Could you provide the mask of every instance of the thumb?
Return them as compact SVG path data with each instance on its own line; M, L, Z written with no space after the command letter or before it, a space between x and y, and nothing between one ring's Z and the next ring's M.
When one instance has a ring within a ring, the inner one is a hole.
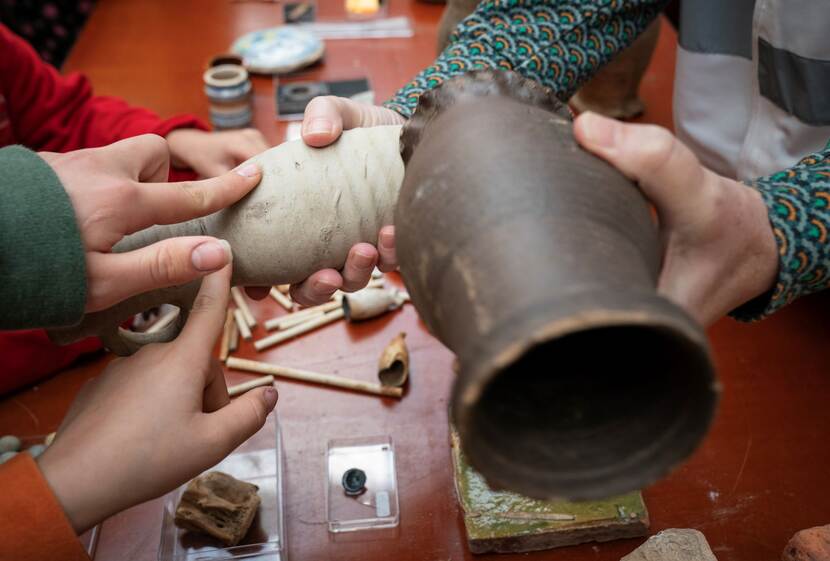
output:
M206 415L206 433L211 435L211 441L223 449L222 456L226 455L241 444L259 430L264 425L267 415L275 408L278 398L277 390L272 386L251 390L236 398L232 402L218 410Z
M700 211L699 206L704 189L709 185L706 171L692 152L666 129L652 125L625 124L587 111L576 118L574 125L574 134L578 142L586 149L607 161L629 178L637 182L644 194L656 207L661 223L667 226L673 223L693 221Z
M231 262L231 249L227 241L204 236L194 236L168 239L127 253L88 253L86 258L88 290L86 310L92 312L107 308L132 296L152 290L185 284L224 267Z
M184 348L189 349L193 356L199 356L199 351L206 351L208 355L222 331L225 321L229 298L231 274L231 266L226 266L220 270L205 277L190 311L187 322L176 341L177 349Z
M405 119L397 113L387 108L360 103L350 99L332 96L320 96L311 100L306 109L303 121L302 132L303 139L309 146L322 147L335 141L343 131L355 128L397 124L403 123Z

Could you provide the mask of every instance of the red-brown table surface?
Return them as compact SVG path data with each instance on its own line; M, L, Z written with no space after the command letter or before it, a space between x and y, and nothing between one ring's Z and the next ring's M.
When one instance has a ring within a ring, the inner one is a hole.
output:
M462 518L454 495L448 442L447 403L452 379L451 354L426 333L412 306L364 325L337 324L259 355L246 342L238 355L371 380L379 350L395 333L406 330L412 355L411 386L400 402L291 382L279 382L279 406L287 457L287 527L289 554L292 560L384 560L441 561L473 558L466 548ZM830 522L830 484L828 480L830 420L830 327L822 318L830 308L829 298L818 296L803 300L764 323L746 326L724 319L709 332L724 392L712 433L691 460L665 479L644 491L654 531L671 527L693 527L704 531L720 561L776 560L790 535L799 529ZM240 34L280 22L281 6L268 3L233 3L226 0L101 0L64 68L89 74L99 94L117 95L166 115L187 112L208 116L200 78L206 60L225 50ZM333 536L327 532L324 507L323 456L327 439L345 436L391 434L397 449L402 522L394 531ZM324 63L304 73L304 77L332 79L368 76L380 101L387 97L433 59L435 34L441 7L404 0L392 0L390 13L410 16L416 35L411 39L329 41ZM0 401L0 432L35 437L55 430L81 383L101 372L110 358L99 355L51 379ZM160 533L161 502L155 499L104 522L96 560L155 560ZM641 120L670 126L675 34L666 26L642 90L649 109ZM615 561L638 545L639 539L587 545L520 556L482 556L487 559L538 559L572 561ZM284 125L276 122L272 79L255 77L255 124L274 144L284 138ZM260 320L282 313L271 300L252 306ZM231 384L248 376L229 371Z

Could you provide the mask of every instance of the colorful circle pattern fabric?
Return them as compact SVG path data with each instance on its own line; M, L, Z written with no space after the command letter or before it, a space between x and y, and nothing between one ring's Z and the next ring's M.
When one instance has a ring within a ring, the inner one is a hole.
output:
M731 314L737 319L745 321L755 321L763 318L800 297L830 287L830 244L827 239L830 226L830 142L823 151L807 155L794 167L748 183L760 193L767 207L770 220L779 251L779 276L773 291L741 307Z
M555 2L536 0L483 1L474 13L460 23L450 37L450 44L434 63L403 88L384 105L406 116L410 116L421 93L439 85L450 77L475 69L494 68L516 71L552 89L564 102L592 75L615 54L627 46L659 13L664 2L653 0L572 0L568 2Z

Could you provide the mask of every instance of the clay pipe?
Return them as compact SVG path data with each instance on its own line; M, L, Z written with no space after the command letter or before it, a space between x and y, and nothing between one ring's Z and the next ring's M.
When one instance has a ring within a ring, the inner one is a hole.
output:
M228 208L206 217L178 224L155 226L126 237L113 249L118 252L130 251L170 237L193 235L208 235L229 241L233 254L233 286L267 286L299 282L315 271L325 268L342 268L350 247L359 242L376 243L379 228L392 223L392 217L404 170L399 150L399 125L347 130L337 142L323 149L308 147L301 140L284 143L253 158L262 167L263 177L258 187L240 201ZM119 354L129 354L148 342L168 341L176 337L185 320L201 283L197 281L183 286L151 291L134 297L106 310L86 315L78 326L49 331L53 341L66 343L97 334L110 349ZM176 304L182 311L176 322L155 334L139 334L118 329L122 322L131 316L163 303Z
M359 321L373 318L398 308L408 299L408 295L399 291L392 289L366 288L353 293L344 294L342 302L343 311L347 321Z
M385 347L379 360L378 369L378 376L381 384L385 386L400 387L404 386L408 380L409 368L409 352L405 341L406 333L401 332Z

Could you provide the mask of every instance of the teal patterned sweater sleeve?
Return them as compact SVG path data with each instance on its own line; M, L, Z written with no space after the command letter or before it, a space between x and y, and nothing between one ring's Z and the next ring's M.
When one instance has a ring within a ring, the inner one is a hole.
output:
M830 142L823 151L808 155L791 168L748 183L761 194L768 209L770 221L779 250L779 273L775 287L768 293L740 307L730 315L745 322L760 320L801 296L830 287L830 204Z
M567 101L576 90L604 64L634 40L660 12L668 0L490 0L481 2L473 14L462 20L452 33L449 44L432 65L423 71L384 104L388 107L407 117L411 116L421 93L437 86L447 79L470 70L487 68L513 70L552 89L562 101Z

